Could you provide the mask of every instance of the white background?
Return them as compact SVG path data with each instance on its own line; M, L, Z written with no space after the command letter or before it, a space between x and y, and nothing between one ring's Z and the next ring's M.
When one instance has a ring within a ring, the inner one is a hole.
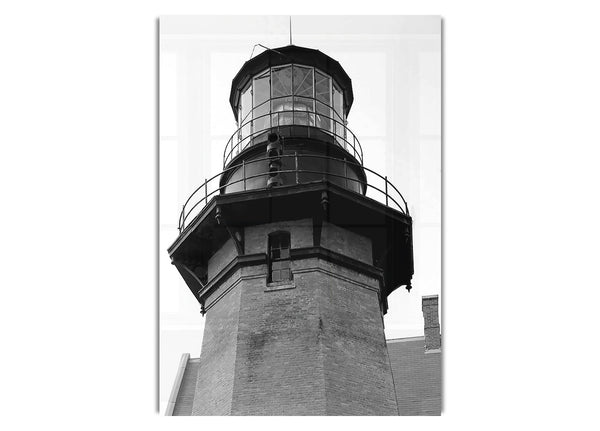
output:
M348 8L347 3L306 2L269 7L247 2L227 2L208 8L204 3L171 1L138 3L25 2L2 5L0 87L2 216L2 269L0 314L2 333L1 400L4 429L59 428L65 429L243 427L372 426L372 419L175 419L156 416L157 238L156 16L167 13L337 13ZM385 426L454 427L462 429L497 429L535 427L592 428L595 423L599 380L597 345L597 305L600 298L597 273L599 155L598 102L600 98L597 13L584 2L553 3L440 1L395 2L393 7L374 0L351 13L438 14L444 16L444 237L444 409L442 418L390 418L376 420Z
M401 287L388 297L389 309L385 317L385 334L387 339L424 335L421 296L441 293L441 18L436 16L391 17L337 16L294 16L291 21L294 45L318 49L340 62L352 80L354 99L347 125L360 141L366 167L389 179L406 198L413 221L415 273L411 293ZM229 102L231 80L251 54L256 43L275 49L289 44L289 16L190 17L179 16L160 18L159 53L159 117L160 238L159 242L160 320L160 411L165 410L183 352L199 357L205 320L199 313L199 304L170 261L167 250L178 235L177 224L182 205L193 191L221 171L225 144L237 127ZM383 180L367 172L368 181L373 186L384 190ZM383 195L369 188L367 196L385 203ZM207 187L209 193L218 188L218 178ZM264 51L263 47L255 47L254 56Z

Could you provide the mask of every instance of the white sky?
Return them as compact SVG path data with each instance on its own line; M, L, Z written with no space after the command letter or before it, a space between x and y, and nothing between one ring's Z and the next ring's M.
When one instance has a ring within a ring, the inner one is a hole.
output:
M354 101L347 124L360 141L364 152L364 165L389 178L404 195L413 218L415 269L412 292L399 288L389 298L389 309L385 318L386 338L423 335L423 325L420 300L422 295L439 294L441 289L441 23L440 17L292 17L293 44L318 49L340 62L353 81ZM181 354L188 351L193 357L199 356L204 321L199 312L199 306L169 260L166 250L177 236L176 226L182 204L197 186L221 170L223 149L236 126L228 100L231 80L245 61L249 59L253 46L258 43L273 48L289 44L289 17L255 17L167 17L160 20L160 324L160 398L162 410L168 399ZM263 51L257 46L255 55Z

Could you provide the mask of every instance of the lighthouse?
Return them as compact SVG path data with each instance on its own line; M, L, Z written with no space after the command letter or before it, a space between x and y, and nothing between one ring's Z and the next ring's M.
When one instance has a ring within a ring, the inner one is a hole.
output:
M405 198L386 176L365 166L360 142L347 125L354 98L351 80L339 62L318 50L290 45L265 51L245 63L233 79L229 100L238 128L224 145L223 164L188 197L179 216L179 235L168 251L172 262L197 301L206 320L200 358L186 361L180 372L194 378L178 378L179 384L188 384L185 397L172 404L172 414L203 415L399 415L399 408L384 330L384 316L388 310L387 297L401 286L410 291L413 272L412 221Z

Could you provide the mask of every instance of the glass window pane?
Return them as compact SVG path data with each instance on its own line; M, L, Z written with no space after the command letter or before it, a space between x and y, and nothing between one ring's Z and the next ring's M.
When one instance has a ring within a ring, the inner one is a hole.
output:
M343 96L340 90L334 84L333 95L333 108L337 115L336 118L338 121L342 119L343 119Z
M272 126L285 125L291 125L293 116L292 114L293 106L293 102L292 97L286 97L273 100L271 101L272 122Z
M316 112L323 115L316 115L316 127L327 130L328 131L332 131L332 125L331 120L327 117L331 117L331 109L325 105L317 101L316 106Z
M247 141L248 140L244 140L251 134L251 124L249 115L251 111L252 107L252 96L251 85L248 85L246 89L242 93L240 99L240 108L238 122L241 128L239 136L239 140L244 142L242 148Z
M335 125L335 130L336 140L340 146L346 148L345 135L345 128L340 122L336 122Z
M244 124L241 128L239 136L239 141L240 145L238 150L246 147L250 141L251 127L251 121L249 121L245 123Z
M281 281L281 271L277 270L276 270L272 272L272 281L276 282L277 281Z
M259 76L254 79L253 98L253 107L257 107L269 99L270 95L270 89L269 87L270 75L268 71L264 75Z
M331 105L331 81L328 76L316 71L315 74L315 95L316 99L323 102L327 105Z
M270 126L269 103L265 103L254 109L253 116L254 119L253 122L254 127L253 128L255 136L259 132L268 129Z
M299 125L307 125L314 126L314 115L307 112L314 112L314 100L306 98L298 97L294 97L294 124Z
M287 96L292 94L292 67L290 66L280 68L274 68L272 71L272 97L276 97Z
M250 85L242 92L241 99L241 113L240 124L244 122L250 112L252 107L252 103L251 99L252 95L251 87Z
M296 95L309 97L313 97L313 72L312 68L303 67L294 65L293 68L293 94Z
M307 111L314 112L314 103L313 99L304 98L300 97L294 97L294 110L299 111Z
M289 247L281 250L281 258L284 259L289 259L290 255Z
M279 248L280 244L279 236L277 235L272 235L270 236L270 240L271 248L273 249L275 248Z
M296 125L309 125L309 117L307 112L294 112L293 115L293 124Z
M286 269L281 271L281 280L289 280L291 279L290 274L290 270L288 269Z
M270 89L270 71L267 71L254 79L253 96L253 106L254 108L252 116L254 120L253 123L253 129L254 135L270 127L269 107Z

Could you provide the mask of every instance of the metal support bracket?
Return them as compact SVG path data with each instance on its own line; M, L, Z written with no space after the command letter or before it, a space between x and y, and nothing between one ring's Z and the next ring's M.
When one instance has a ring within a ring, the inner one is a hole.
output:
M226 222L223 216L222 211L220 206L216 206L216 211L215 218L218 224L225 227L229 235L233 241L237 250L238 256L244 255L244 235L243 228L229 226Z

